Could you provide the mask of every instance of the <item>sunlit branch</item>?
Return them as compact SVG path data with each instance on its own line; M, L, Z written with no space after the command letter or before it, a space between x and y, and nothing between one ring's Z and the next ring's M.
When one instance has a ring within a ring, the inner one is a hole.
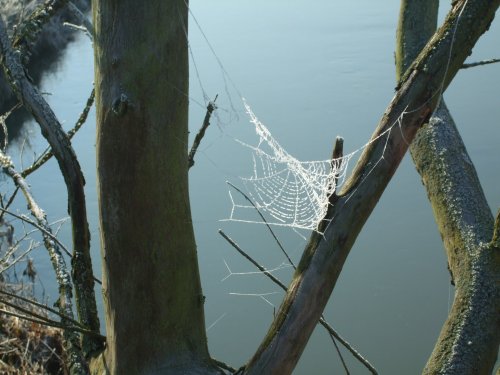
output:
M355 349L341 336L325 321L322 316L319 321L319 322L328 332L331 335L336 339L357 359L374 375L378 374L375 368ZM278 279L256 261L249 255L235 242L221 230L219 229L219 234L237 251L250 262L265 275L270 279L283 290L286 291L287 287Z

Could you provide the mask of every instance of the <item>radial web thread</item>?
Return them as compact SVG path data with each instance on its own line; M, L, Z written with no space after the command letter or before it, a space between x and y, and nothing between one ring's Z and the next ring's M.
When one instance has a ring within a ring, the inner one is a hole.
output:
M331 159L316 161L299 161L287 152L273 137L268 129L256 116L248 104L244 101L245 108L259 138L257 147L238 141L252 151L253 163L253 176L241 179L248 197L254 205L236 202L230 189L229 193L232 204L231 214L228 220L235 221L264 224L264 222L245 218L250 211L254 212L256 208L265 216L268 224L317 231L318 225L327 213L330 197L336 189L344 180L348 163L353 154L336 159Z

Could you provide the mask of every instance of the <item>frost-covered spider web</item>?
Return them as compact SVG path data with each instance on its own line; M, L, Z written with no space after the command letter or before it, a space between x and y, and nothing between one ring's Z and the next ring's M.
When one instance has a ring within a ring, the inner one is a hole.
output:
M316 161L299 161L282 148L263 123L258 119L248 104L244 101L245 108L259 138L257 146L253 146L243 142L238 141L252 151L253 163L253 176L246 178L241 178L247 195L252 202L235 200L230 190L229 192L232 204L231 214L228 220L252 223L264 223L263 221L247 219L249 210L253 212L257 208L266 218L267 224L317 231L319 223L325 216L328 209L330 197L344 180L348 163L353 154L336 159L331 159Z

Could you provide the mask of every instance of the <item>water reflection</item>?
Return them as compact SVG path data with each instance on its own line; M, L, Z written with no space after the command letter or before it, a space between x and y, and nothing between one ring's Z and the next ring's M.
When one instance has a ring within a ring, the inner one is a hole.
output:
M225 67L258 116L287 150L301 161L329 158L335 135L343 135L346 151L354 150L366 143L393 93L395 77L393 55L399 1L391 0L381 7L365 0L356 6L323 1L313 7L305 1L287 2L240 1L237 6L227 0L215 4L192 0L191 6ZM326 319L376 366L382 374L417 373L423 368L447 315L453 293L440 238L423 188L410 160L406 157L355 244L325 314ZM221 228L238 242L240 246L269 268L277 267L285 260L265 227L218 221L228 217L231 208L226 180L237 182L239 177L252 174L252 156L233 140L255 141L255 136L230 85L224 82L220 68L200 35L191 24L191 43L203 89L211 99L218 93L219 113L202 144L190 174L191 201L206 304L206 317L211 353L237 367L250 357L265 333L281 298L277 288L262 276L247 274L228 276L227 263L232 273L245 273L255 270L231 249L216 231ZM446 93L446 99L478 171L487 197L493 210L500 206L498 193L499 175L490 172L497 169L500 128L492 126L500 116L498 102L498 85L491 85L491 79L499 74L498 65L461 72ZM57 75L45 78L42 89L54 93L48 99L67 128L71 127L83 107L92 86L92 51L88 39L82 38L68 52ZM94 267L100 273L95 175L94 118L93 114L73 142L87 180L86 190L91 224ZM55 161L29 179L35 193L52 220L66 216L65 189ZM296 374L322 374L342 371L327 334L317 329L296 370ZM191 70L190 130L193 137L201 124L205 111L205 103L196 72ZM285 227L275 231L295 262L299 259L305 241ZM500 31L495 24L474 50L474 59L490 58ZM53 274L41 252L34 257L39 274ZM33 151L40 152L46 145L33 129ZM277 269L276 276L286 283L290 278L290 269ZM352 373L364 373L363 369L347 355ZM70 243L67 227L60 237L66 243ZM241 294L266 295L265 301ZM56 289L48 287L50 295L56 296ZM231 93L232 103L227 99L226 89Z

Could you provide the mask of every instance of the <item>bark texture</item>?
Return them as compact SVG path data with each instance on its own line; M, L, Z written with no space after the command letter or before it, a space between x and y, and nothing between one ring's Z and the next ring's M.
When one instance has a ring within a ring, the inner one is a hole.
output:
M424 370L424 374L490 374L496 361L500 337L500 280L499 253L490 242L493 232L493 218L475 170L455 124L445 104L442 100L432 119L419 130L409 150L428 194L447 254L449 266L456 289L456 294L451 311L432 354ZM433 34L436 24L438 0L421 1L408 0L402 2L397 42L396 67L398 79L418 54L425 43ZM432 20L432 22L413 22L417 20Z
M493 217L483 193L475 171L456 128L444 103L429 123L423 129L414 143L412 154L417 169L422 176L447 253L449 266L456 289L453 305L431 356L423 372L424 374L477 375L491 373L496 360L500 338L500 250L491 243L493 235Z
M455 1L442 27L434 36L404 75L395 97L389 106L373 136L374 141L365 149L355 169L326 216L333 221L325 226L324 236L313 235L306 249L283 302L262 344L245 369L246 374L291 374L327 302L353 243L391 178L419 128L426 122L438 103L439 94L447 87L478 39L487 29L499 5L500 1L474 0ZM401 120L400 126L392 127Z
M188 192L188 161L187 156L188 122L188 93L187 5L184 0L138 2L133 0L97 0L92 3L95 35L95 76L97 123L97 154L98 186L103 264L103 289L107 334L107 351L97 362L112 374L208 374L216 372L208 354L204 321L204 298L201 289Z

